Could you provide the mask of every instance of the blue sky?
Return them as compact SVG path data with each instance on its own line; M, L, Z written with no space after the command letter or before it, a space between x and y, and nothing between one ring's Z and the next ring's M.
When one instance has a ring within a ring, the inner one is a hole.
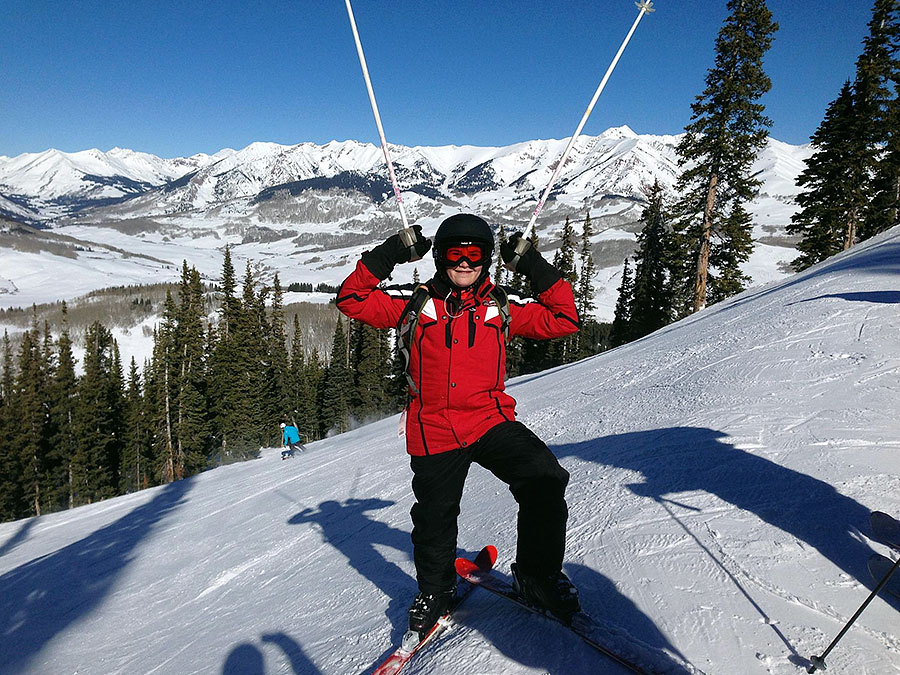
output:
M4 0L0 5L0 156L55 149L66 151L123 147L169 157L244 147L255 140L288 144L350 139L378 142L343 0L174 2L159 0L61 2ZM637 12L632 0L356 0L353 4L388 141L406 145L505 145L535 138L569 138ZM582 133L595 135L612 126L626 124L639 133L680 134L714 58L714 41L727 13L725 0L655 0L656 11L642 21ZM874 3L868 0L769 0L768 5L781 27L765 62L774 87L764 99L775 139L805 144L845 80L852 77Z

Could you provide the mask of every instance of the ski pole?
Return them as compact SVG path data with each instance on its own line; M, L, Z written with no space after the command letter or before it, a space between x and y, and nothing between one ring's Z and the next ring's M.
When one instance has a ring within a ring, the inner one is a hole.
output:
M900 564L900 559L898 559L871 593L834 639L820 656L813 656L811 659L811 665L806 672L813 673L819 668L826 670L826 665L825 660L828 655L837 644L868 605L885 585L896 570Z
M368 95L378 131L382 149L395 196L398 206L403 227L399 233L401 240L410 250L410 263L420 259L413 246L416 240L414 233L409 226L405 210L388 147L365 57L354 16L350 0L345 0L346 7Z
M596 103L612 73L644 14L654 11L651 0L642 0L634 3L639 9L639 13L605 73L567 146L564 151L537 205L525 230L516 247L516 257L506 266L513 271L520 256L526 252L530 245L528 239L539 215L542 210L551 190L560 174L575 141L583 129Z

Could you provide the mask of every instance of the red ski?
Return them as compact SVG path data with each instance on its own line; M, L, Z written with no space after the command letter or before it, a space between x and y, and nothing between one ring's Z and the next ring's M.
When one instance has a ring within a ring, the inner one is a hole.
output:
M576 614L571 624L565 623L557 617L530 604L516 592L514 588L508 581L493 573L491 568L484 569L478 567L470 560L463 558L458 558L456 562L456 569L459 576L473 586L478 586L499 596L505 598L530 611L550 619L569 629L586 643L614 662L635 673L642 675L647 675L648 670L636 664L597 641L590 635L594 627L593 621L584 613Z
M470 584L463 584L459 589L456 601L451 609L440 618L428 634L420 640L410 644L409 640L410 634L405 635L403 643L380 665L373 671L371 675L394 675L400 672L413 657L433 641L450 626L452 614L459 606L465 598L475 587ZM457 560L457 567L461 559L473 568L488 573L493 566L497 557L497 549L492 546L487 546L472 560L461 558Z

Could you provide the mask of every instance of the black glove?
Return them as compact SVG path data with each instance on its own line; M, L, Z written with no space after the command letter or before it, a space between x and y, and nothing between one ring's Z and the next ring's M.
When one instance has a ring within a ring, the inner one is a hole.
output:
M362 261L372 274L382 280L386 279L391 273L396 264L409 262L411 257L411 248L415 251L420 259L431 247L431 240L423 237L421 226L414 224L411 228L414 241L412 248L407 247L403 242L399 234L395 234L371 250L363 253Z
M560 272L543 258L533 245L529 241L527 248L515 261L517 245L522 239L522 232L515 232L504 242L500 243L500 251L503 261L509 266L515 259L513 271L521 273L530 279L534 295L539 295L555 284L561 277Z

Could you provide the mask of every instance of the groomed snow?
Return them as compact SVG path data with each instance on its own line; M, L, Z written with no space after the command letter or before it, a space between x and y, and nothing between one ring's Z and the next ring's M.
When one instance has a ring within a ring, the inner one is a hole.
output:
M628 346L564 367L511 381L521 419L546 440L570 472L567 572L580 588L584 607L602 623L611 641L656 672L794 675L826 647L874 586L865 566L871 552L890 553L868 538L868 513L875 508L900 516L900 311L900 229L895 229L802 274L750 291ZM307 453L282 463L276 449L265 449L258 460L220 468L191 479L63 513L0 525L0 673L219 673L367 673L400 637L415 584L409 539L410 475L395 417L310 445ZM410 665L409 674L588 674L620 672L562 628L476 590L446 637ZM829 672L865 675L900 673L900 601L877 598L828 658ZM504 575L515 553L515 509L506 487L474 466L460 515L460 550L472 554L488 542L498 545Z

